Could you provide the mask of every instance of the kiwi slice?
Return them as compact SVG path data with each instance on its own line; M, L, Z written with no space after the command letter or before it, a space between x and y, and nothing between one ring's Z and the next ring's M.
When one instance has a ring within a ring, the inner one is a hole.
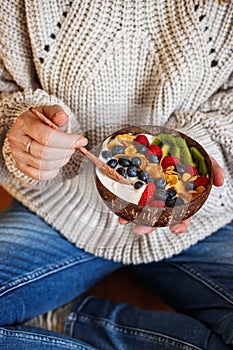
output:
M172 147L171 152L170 150L171 155L175 156L180 159L181 157L181 152L180 147L176 144L175 143Z
M194 146L193 146L189 148L193 159L196 165L196 169L197 168L200 175L204 175L204 176L208 175L208 170L206 162L204 157L200 151Z
M158 136L154 138L151 144L154 145L160 146L161 145L161 141L159 137Z
M168 156L170 152L170 148L169 145L165 144L163 144L161 148L162 150L163 157Z
M171 135L162 133L159 133L152 142L152 145L158 145L162 148L163 152L163 155L167 155L170 154L180 158L180 149L177 145L176 142L176 138Z
M193 161L192 156L191 154L188 146L185 139L181 137L177 137L176 140L176 142L180 149L180 159L181 163L186 164L192 165L193 167Z
M175 144L175 138L171 135L163 133L159 133L161 134L158 134L152 142L152 145L158 145L162 143L164 144L168 144L169 146L173 146L171 145Z

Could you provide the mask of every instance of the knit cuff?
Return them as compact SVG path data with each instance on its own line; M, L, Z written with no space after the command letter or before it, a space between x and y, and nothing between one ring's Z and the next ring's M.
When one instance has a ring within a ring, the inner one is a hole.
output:
M2 150L3 157L5 161L5 168L2 164L3 169L2 174L6 176L0 181L8 183L9 172L11 179L19 180L23 185L28 186L28 185L33 187L38 185L39 181L32 178L26 175L17 168L13 157L11 151L11 147L7 135L8 132L14 124L19 115L25 112L29 107L34 106L34 107L46 105L51 105L58 104L62 106L65 111L69 116L69 120L66 132L75 132L81 134L82 132L79 125L76 121L75 117L69 108L60 100L54 96L49 95L44 91L39 89L34 91L30 90L25 90L27 91L13 93L10 97L6 97L1 100L0 105L0 126L2 130L1 135L4 139L0 140L3 145Z

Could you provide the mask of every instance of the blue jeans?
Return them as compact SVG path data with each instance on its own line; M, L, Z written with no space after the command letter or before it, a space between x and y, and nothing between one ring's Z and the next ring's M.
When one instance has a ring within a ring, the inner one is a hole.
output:
M215 350L229 349L233 339L233 222L181 254L158 263L142 264L123 267L129 269L158 294L178 312L171 313L151 310L143 310L124 303L114 303L107 300L84 296L80 298L67 318L64 335L49 331L19 325L29 319L66 303L84 292L105 276L123 265L94 256L79 249L65 239L55 230L14 200L11 207L0 215L0 350L27 349L33 350L56 349L63 350L82 349L114 350L119 349L194 350L206 349Z

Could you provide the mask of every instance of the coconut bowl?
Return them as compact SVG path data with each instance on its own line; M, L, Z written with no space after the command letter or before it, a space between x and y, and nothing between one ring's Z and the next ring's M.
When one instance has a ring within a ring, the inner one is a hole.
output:
M104 202L110 210L118 216L132 223L137 224L154 227L164 227L180 223L182 221L187 219L195 214L203 205L207 199L211 190L213 179L212 163L209 156L203 147L197 142L185 134L178 131L162 127L151 125L144 126L127 126L108 136L102 143L115 139L117 135L127 134L132 135L145 134L152 135L155 137L160 134L166 134L171 135L174 137L180 137L186 141L188 148L194 147L201 153L204 158L207 169L207 175L209 179L208 185L194 198L191 196L190 201L171 207L167 206L163 207L152 207L149 205L141 205L133 203L124 199L119 195L113 192L109 186L105 182L106 177L101 175L96 168L95 176L96 186L99 194ZM126 188L133 185L124 185L125 191L129 190ZM98 153L101 154L102 147Z

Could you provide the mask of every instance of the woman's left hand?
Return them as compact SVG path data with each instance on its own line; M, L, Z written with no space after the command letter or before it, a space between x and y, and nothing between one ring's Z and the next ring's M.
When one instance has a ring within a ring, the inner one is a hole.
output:
M223 185L224 181L224 170L218 163L214 158L210 157L212 162L213 170L213 184L218 187ZM186 220L185 220L178 224L171 226L170 227L171 232L175 234L179 234L184 232L187 229L191 222L191 217ZM147 226L139 225L135 225L134 228L134 232L137 234L148 234L154 231L155 229L156 228ZM118 220L120 224L128 224L129 222L121 218L118 219Z

